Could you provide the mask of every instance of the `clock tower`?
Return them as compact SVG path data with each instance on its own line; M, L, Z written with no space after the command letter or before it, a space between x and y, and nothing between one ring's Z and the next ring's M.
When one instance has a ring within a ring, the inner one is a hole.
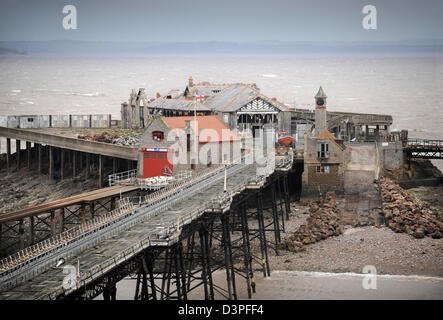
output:
M315 97L315 101L316 105L315 110L315 133L317 137L323 130L327 129L327 120L326 101L327 97L323 90L321 86L320 87Z

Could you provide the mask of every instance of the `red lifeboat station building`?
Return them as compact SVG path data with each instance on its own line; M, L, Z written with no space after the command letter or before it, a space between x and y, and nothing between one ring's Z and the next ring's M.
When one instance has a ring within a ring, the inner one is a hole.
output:
M142 148L139 150L143 156L143 171L142 178L148 178L158 176L173 176L173 163L168 160L168 156L171 160L173 150L166 148Z
M240 138L233 133L226 124L221 121L216 115L206 116L196 116L163 117L160 115L153 115L150 121L140 139L140 143L138 167L138 177L142 178L146 178L158 176L172 175L176 172L183 170L191 170L205 168L211 165L211 163L223 163L222 159L232 158L232 150L237 147L240 151ZM209 163L205 164L197 164L191 163L190 155L196 148L198 153L201 147L207 144L215 144L211 146L218 149L217 159L210 159ZM177 148L177 141L168 141L167 136L172 131L176 131L178 136L180 131L182 134L186 134L185 145L181 145L182 152L186 153L186 163L179 163L174 166L174 158L179 156ZM231 154L227 155L222 154L222 143L230 143L229 149ZM218 133L215 137L207 135L209 128L211 133ZM194 120L197 120L197 131L194 127ZM195 135L197 135L197 147L195 147Z

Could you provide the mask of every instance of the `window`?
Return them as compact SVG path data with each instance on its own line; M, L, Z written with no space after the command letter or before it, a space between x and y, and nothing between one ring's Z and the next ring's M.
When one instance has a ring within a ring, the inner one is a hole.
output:
M317 144L317 157L320 158L329 158L329 144L327 143L322 142Z
M330 172L329 167L330 166L325 165L327 166L316 166L316 172L319 173L328 173Z
M187 151L189 152L191 148L190 143L190 134L187 134L187 142L186 143L187 147Z
M27 122L33 122L33 120L35 119L31 118L26 119L29 121Z
M164 133L160 131L156 131L152 132L152 139L156 141L162 141L164 138Z

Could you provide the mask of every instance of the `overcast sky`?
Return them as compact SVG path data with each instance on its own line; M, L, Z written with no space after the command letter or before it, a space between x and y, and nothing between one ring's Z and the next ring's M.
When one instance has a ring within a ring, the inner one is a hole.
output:
M430 39L441 39L443 27L443 0L311 0L307 1L287 0L130 0L123 1L108 0L0 0L0 41L29 40L77 40L110 41L181 41L185 42L204 41L233 41L237 42L267 40L296 41L380 41ZM375 5L378 13L377 30L363 30L362 25L363 14L361 9L368 4ZM65 30L62 25L63 15L62 8L70 3L77 8L78 30Z

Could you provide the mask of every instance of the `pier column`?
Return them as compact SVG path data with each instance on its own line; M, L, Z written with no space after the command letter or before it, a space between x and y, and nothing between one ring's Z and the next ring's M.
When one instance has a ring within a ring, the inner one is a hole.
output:
M51 211L50 214L50 224L51 232L51 236L55 236L56 232L56 226L55 211Z
M10 165L11 151L11 140L12 139L8 138L6 140L7 143L6 144L7 151L6 154L6 163L7 171L9 174L10 169Z
M41 174L42 172L42 148L41 144L38 144L38 174Z
M79 173L81 173L83 166L82 161L83 163L83 154L82 152L78 152L78 167Z
M35 241L35 237L34 226L35 222L34 224L34 216L30 216L32 217L29 217L30 233L30 244L33 245Z
M93 219L95 214L95 205L93 201L92 200L89 206L89 208L91 219Z
M76 174L76 151L72 151L72 166L73 174L73 178L75 178Z
M25 236L24 223L23 219L20 219L19 224L19 245L20 250L24 249L25 245Z
M16 140L16 154L17 166L17 170L21 169L20 168L20 156L21 142L20 140Z
M66 209L62 208L60 210L60 226L61 228L60 233L64 232L65 230L65 210Z
M64 175L65 159L65 151L62 147L60 150L60 172L61 180L64 180Z
M54 166L53 159L53 147L51 146L49 146L49 172L48 174L50 179L54 178L53 177Z
M88 153L86 153L86 157L85 161L86 161L85 165L86 169L85 168L86 172L86 179L89 179L90 175L90 154Z
M86 221L86 206L87 205L83 204L81 206L82 220L83 225Z
M27 168L29 171L31 164L31 142L27 141L26 142L27 159Z
M99 188L102 188L103 183L102 179L103 181L103 157L100 153L99 158L99 166L98 170L99 172L99 176L98 180L99 178L98 184Z

